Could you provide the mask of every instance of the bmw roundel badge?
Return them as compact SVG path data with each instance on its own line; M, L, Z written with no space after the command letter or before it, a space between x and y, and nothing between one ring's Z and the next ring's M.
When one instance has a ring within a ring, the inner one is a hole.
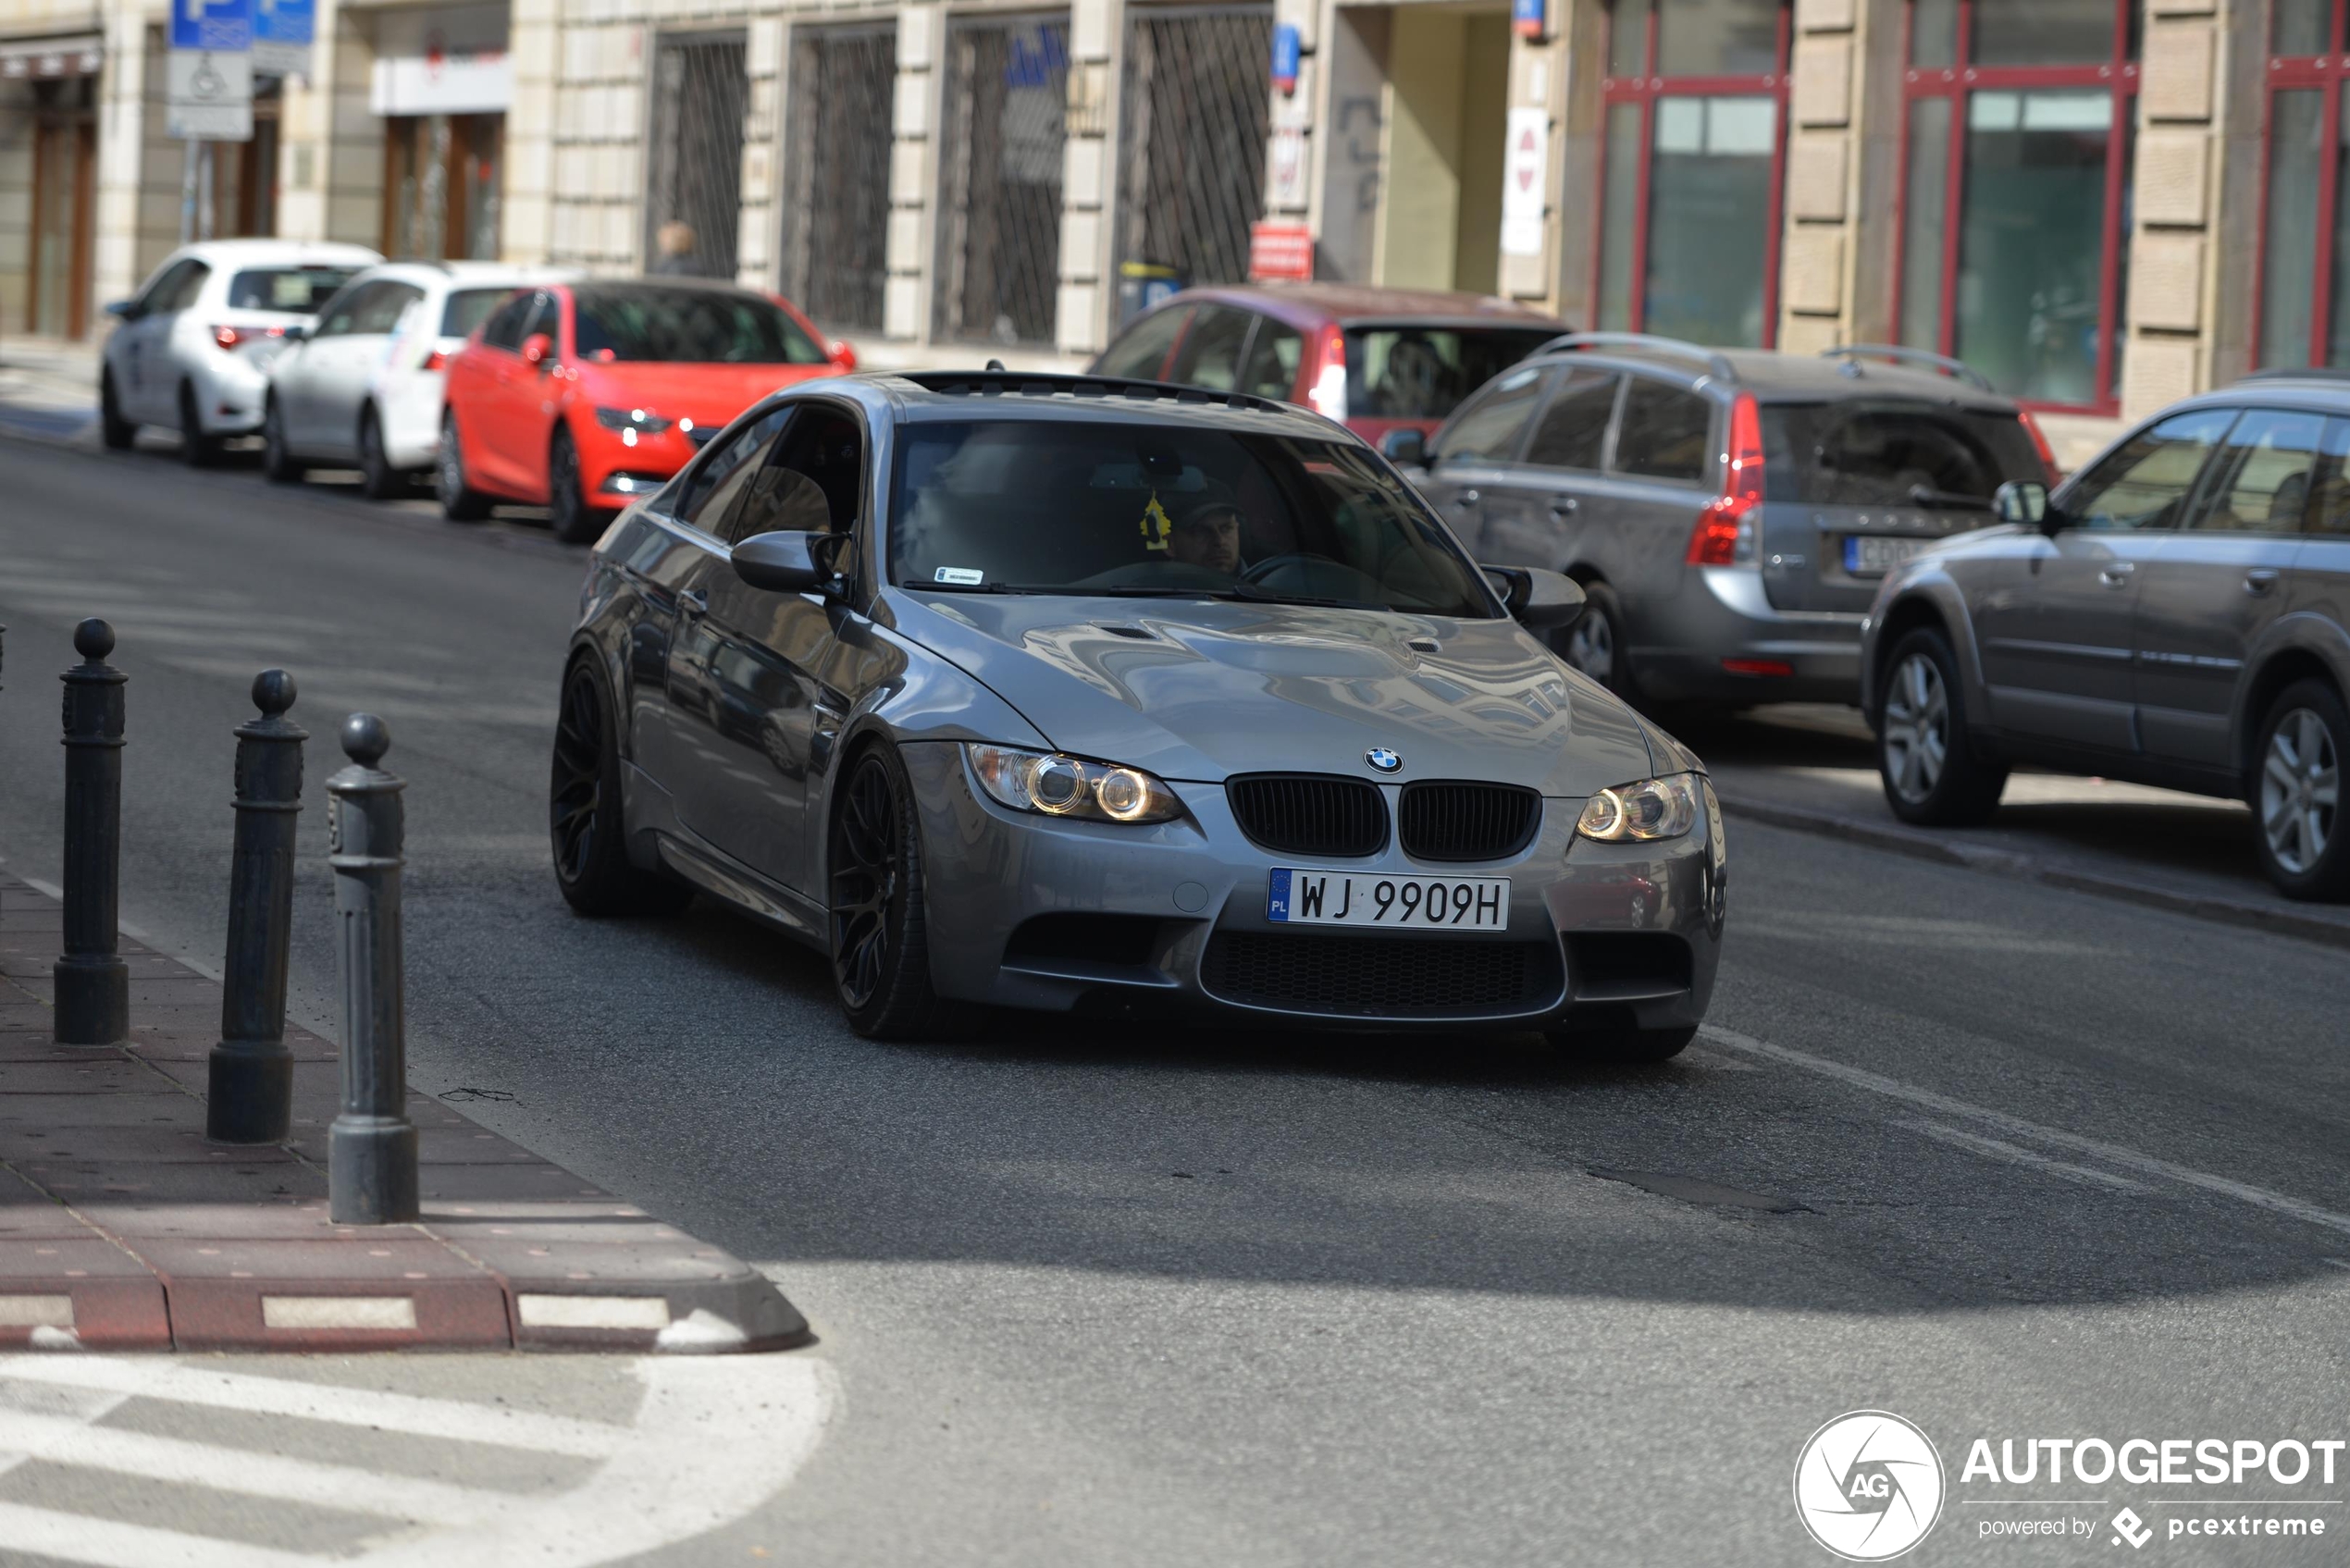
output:
M1383 747L1374 747L1365 752L1366 759L1372 768L1385 773L1392 773L1399 771L1403 765L1403 759L1395 751Z

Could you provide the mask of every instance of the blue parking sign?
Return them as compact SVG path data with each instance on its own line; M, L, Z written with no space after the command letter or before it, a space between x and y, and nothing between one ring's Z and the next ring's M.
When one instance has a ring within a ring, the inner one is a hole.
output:
M253 0L254 19L253 36L256 42L306 46L314 43L315 0Z
M254 35L254 0L172 0L170 45L173 49L231 53L250 52Z

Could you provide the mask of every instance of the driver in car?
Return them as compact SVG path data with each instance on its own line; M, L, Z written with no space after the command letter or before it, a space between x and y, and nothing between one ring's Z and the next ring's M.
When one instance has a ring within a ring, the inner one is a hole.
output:
M1230 500L1212 497L1198 500L1174 517L1167 551L1172 560L1237 577L1243 565L1241 545L1242 519L1237 507Z

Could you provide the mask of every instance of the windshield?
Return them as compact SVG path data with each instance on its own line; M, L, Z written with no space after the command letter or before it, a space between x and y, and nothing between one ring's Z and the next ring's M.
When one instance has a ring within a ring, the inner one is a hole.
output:
M512 287L459 290L450 294L445 303L439 332L443 338L468 338L499 304L517 291Z
M748 293L719 289L635 285L624 289L582 287L575 291L577 349L580 358L592 361L816 364L825 363L828 355L808 332L773 302Z
M1018 421L909 425L898 441L889 540L892 574L904 588L1240 599L1352 605L1447 616L1490 617L1495 605L1479 574L1413 492L1356 444L1145 424Z
M354 267L293 266L247 269L235 273L230 281L228 303L232 308L305 314L314 314L361 269Z
M1820 405L1766 405L1763 414L1767 499L1815 505L1874 507L1931 505L1987 510L1999 485L2009 479L2048 479L2035 446L2015 413L1958 410L1921 404L1842 403Z
M1350 417L1429 421L1446 419L1471 392L1559 334L1559 329L1541 327L1483 328L1398 326L1346 329L1347 412Z

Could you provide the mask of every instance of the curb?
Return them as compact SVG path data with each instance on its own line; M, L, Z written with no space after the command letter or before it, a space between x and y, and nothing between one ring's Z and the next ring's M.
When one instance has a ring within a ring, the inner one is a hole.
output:
M1717 794L1725 812L1778 827L1860 843L1923 860L2128 902L2217 922L2282 934L2334 947L2350 948L2350 925L2246 900L2191 893L2084 869L2057 865L2014 850L1953 842L1925 832L1816 809L1760 801L1724 791L1716 780Z

